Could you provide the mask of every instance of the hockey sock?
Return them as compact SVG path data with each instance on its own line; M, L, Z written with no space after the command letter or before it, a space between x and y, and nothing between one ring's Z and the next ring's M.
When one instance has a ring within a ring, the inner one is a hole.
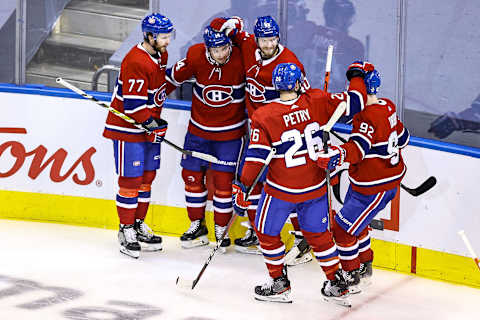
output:
M301 231L301 229L298 220L297 213L292 212L290 216L290 220L292 224L295 231Z
M214 219L216 225L222 226L226 226L231 218L233 212L232 199L232 189L233 173L229 172L217 171L212 171L213 178L215 190L213 197L213 201Z
M283 275L282 271L284 264L285 250L285 246L281 239L280 235L274 236L259 233L255 228L255 230L259 239L261 250L264 257L264 262L265 262L271 278L277 278Z
M302 230L302 232L308 243L313 249L315 257L318 263L322 268L328 280L335 280L335 273L339 268L340 262L338 254L337 248L333 240L331 233L327 231L319 233L315 233Z
M140 186L138 197L138 205L135 214L135 218L138 219L144 220L147 213L150 202L151 194L151 185L156 175L156 171L155 170L151 171L144 171L142 184Z
M360 268L360 261L358 257L358 242L356 237L348 233L333 219L332 228L333 233L334 237L337 247L342 267L345 271L351 271Z
M186 204L188 215L191 221L199 220L204 218L208 192L205 186L204 181L204 172L200 171L195 171L184 169L182 171L182 177L185 183L185 192Z
M361 263L374 261L373 260L374 255L370 245L370 236L368 227L361 232L357 238L358 240L359 259Z
M119 218L121 224L129 225L134 223L135 219L135 213L137 208L138 202L138 190L140 185L142 181L142 177L122 177L120 176L118 180L119 190L116 196L116 203L117 211Z

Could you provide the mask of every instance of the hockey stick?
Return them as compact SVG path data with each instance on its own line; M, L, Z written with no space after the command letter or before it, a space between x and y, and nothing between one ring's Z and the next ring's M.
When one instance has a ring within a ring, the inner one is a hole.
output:
M464 231L465 230L460 230L458 233L462 239L466 246L472 258L475 262L476 265L479 269L480 271L480 262L478 257L475 253L473 248Z
M329 132L333 126L338 120L342 116L346 109L346 102L341 102L330 119L327 123L323 128L322 136L323 148L324 153L328 153L328 143L330 139ZM333 218L332 201L331 186L330 175L330 171L328 168L324 171L326 172L327 196L327 200L329 223L328 223L330 231ZM324 91L327 92L329 83L331 68L332 61L333 57L333 45L329 45L327 51L327 56L325 70L324 87Z
M181 279L180 276L177 277L176 282L177 286L189 288L193 290L196 285L200 279L213 257L220 247L221 244L228 232L231 226L237 217L234 213L221 237L217 241L216 245L210 254L196 278L192 280ZM248 189L246 193L246 199L247 201L251 193L258 182L264 171L265 171L274 155L276 153L276 149L272 148L266 159L264 164L259 172L255 178L252 184Z
M94 102L98 105L106 109L110 112L119 117L138 128L143 130L149 133L149 130L141 124L137 122L132 118L128 116L108 105L100 101L94 97L88 94L84 91L75 86L60 77L56 79L56 82L62 85L85 98ZM184 154L204 160L208 162L214 163L218 163L219 161L217 158L211 155L195 151L186 150L173 143L166 139L162 141L170 146Z
M415 188L410 188L406 186L402 183L400 184L401 188L411 195L415 197L416 197L428 191L433 188L436 184L437 180L434 176L431 176L425 180L422 184ZM331 133L344 144L348 141L339 135L339 134L332 130Z
M331 67L333 56L333 45L329 45L327 51L327 56L325 72L324 85L324 91L327 92L330 78Z

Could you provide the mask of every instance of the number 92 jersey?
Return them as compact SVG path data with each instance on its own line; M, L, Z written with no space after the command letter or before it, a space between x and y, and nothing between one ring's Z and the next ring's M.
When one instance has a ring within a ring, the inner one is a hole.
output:
M318 89L310 89L296 99L285 102L278 100L256 110L252 118L252 127L249 146L242 175L242 182L249 186L272 147L276 148L276 153L269 165L266 183L264 189L266 193L279 199L295 203L302 202L322 196L326 191L326 178L325 171L316 165L317 152L322 149L322 132L319 127L326 124L340 102L350 100L347 93L328 94Z
M352 189L363 194L369 195L392 189L398 186L406 172L406 167L403 161L400 149L404 148L408 143L410 137L409 133L397 116L395 104L391 101L385 98L380 98L376 104L372 104L367 106L353 117L353 128L349 141L341 146L346 152L346 156L345 161L350 163L349 174Z

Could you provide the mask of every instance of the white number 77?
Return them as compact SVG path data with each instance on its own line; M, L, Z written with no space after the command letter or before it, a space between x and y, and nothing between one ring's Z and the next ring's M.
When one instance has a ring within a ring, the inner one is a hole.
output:
M144 80L142 79L129 79L128 81L130 84L129 92L133 91L133 88L136 82L137 83L139 84L137 91L138 92L140 92L144 84Z

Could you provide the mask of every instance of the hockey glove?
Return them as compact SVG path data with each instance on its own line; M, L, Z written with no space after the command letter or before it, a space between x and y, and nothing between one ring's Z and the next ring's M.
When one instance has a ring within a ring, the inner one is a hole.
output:
M373 64L369 62L359 61L354 61L347 69L346 76L349 82L351 78L359 76L363 79L367 73L372 71L375 69Z
M245 216L246 210L247 212L248 207L251 203L251 201L246 200L246 195L247 189L245 185L238 181L235 181L232 185L232 198L233 208L236 214L242 217Z
M243 31L243 21L240 17L234 16L233 17L226 19L228 18L217 18L213 19L210 25L214 30L221 32L223 32L226 36L231 37L235 36L237 33Z
M147 121L143 122L142 124L148 131L146 135L147 140L153 143L161 143L164 139L168 126L168 122L162 119L150 117Z
M328 150L328 152L326 155L323 150L318 154L317 165L322 168L325 169L334 170L337 166L341 166L343 163L345 159L346 154L346 150L340 147L335 146L331 146Z

